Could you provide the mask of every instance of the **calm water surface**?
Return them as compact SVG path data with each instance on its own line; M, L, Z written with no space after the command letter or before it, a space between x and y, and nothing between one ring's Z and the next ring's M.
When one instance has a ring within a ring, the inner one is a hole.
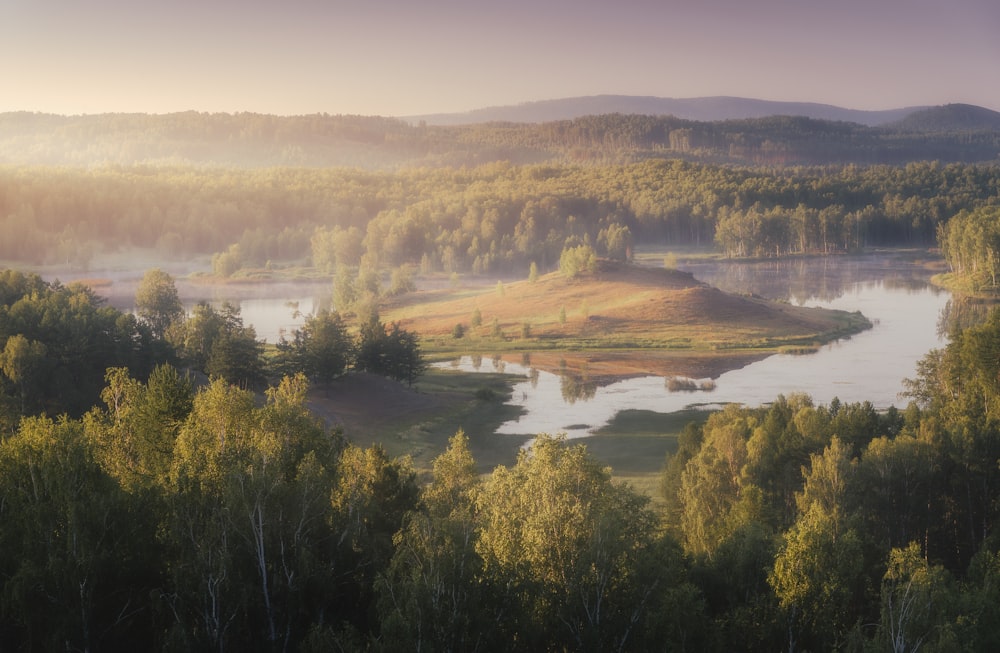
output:
M566 433L568 437L585 437L610 421L620 410L639 409L668 413L692 407L713 407L730 402L753 406L766 404L780 394L809 393L816 403L829 403L835 396L844 402L870 401L878 408L906 405L907 399L900 399L904 378L914 377L917 362L930 350L946 343L938 334L938 322L950 295L926 284L927 274L914 266L891 258L861 257L852 259L688 267L698 278L732 292L747 292L804 305L861 312L876 324L873 329L823 347L817 353L805 355L776 355L719 376L712 391L669 392L664 378L654 376L624 380L592 389L593 395L575 398L566 391L566 380L555 374L531 370L513 360L495 363L485 359L477 368L483 372L503 371L532 377L516 384L511 402L525 411L518 419L502 424L497 433L509 434ZM474 371L473 359L467 357L445 365Z

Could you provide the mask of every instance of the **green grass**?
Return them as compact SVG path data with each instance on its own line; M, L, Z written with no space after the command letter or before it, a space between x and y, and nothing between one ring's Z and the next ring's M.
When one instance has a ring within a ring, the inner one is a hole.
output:
M445 450L449 439L461 428L469 438L469 447L480 471L484 473L491 471L498 465L511 465L516 459L517 453L525 438L519 436L501 436L494 433L501 423L517 417L521 409L503 404L510 397L512 384L518 380L516 376L486 373L469 373L452 370L431 368L418 380L417 387L421 393L446 395L456 398L448 402L450 406L429 419L417 422L404 416L384 424L375 432L366 433L358 443L363 445L379 441L391 456L410 456L417 471L424 477L431 471L433 460ZM492 398L486 400L478 398L492 393Z
M519 408L505 405L517 376L488 373L469 373L446 369L431 368L418 382L418 390L429 395L439 394L451 397L448 408L423 421L414 420L403 415L352 437L356 444L364 447L379 441L390 456L410 456L422 481L428 481L434 459L444 451L451 436L461 428L469 438L469 446L480 473L487 474L500 465L511 466L527 437L523 435L497 435L494 430L502 423L518 416ZM706 420L708 412L692 409L669 414L643 410L624 410L593 436L573 441L585 446L596 459L611 468L614 479L625 481L657 502L659 478L667 454L676 450L678 435L689 422ZM493 395L488 400L476 396Z
M677 450L677 437L689 422L702 422L707 419L709 411L690 409L667 414L646 410L627 410L619 412L609 424L601 428L594 436L579 440L596 459L611 467L614 478L629 483L635 490L651 497L655 503L659 503L659 480L667 454Z

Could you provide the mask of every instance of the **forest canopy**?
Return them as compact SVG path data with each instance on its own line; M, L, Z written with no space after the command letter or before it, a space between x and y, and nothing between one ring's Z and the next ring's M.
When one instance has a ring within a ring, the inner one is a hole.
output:
M312 264L325 271L361 265L385 269L410 263L424 271L490 273L525 270L533 261L544 271L555 269L565 245L591 244L601 256L614 256L620 245L608 235L626 233L636 242L718 247L729 256L771 256L848 251L867 246L932 246L939 226L959 212L1000 204L1000 165L913 163L903 167L781 168L740 168L678 161L652 160L639 163L600 166L492 164L473 168L406 169L393 172L368 172L356 169L277 168L256 170L177 167L100 167L96 168L0 167L0 259L28 264L59 264L85 268L94 257L105 252L153 249L171 261L214 255L213 266L223 276L245 268L264 267L268 261Z
M211 255L214 274L227 276L272 262L296 262L332 272L337 266L387 268L408 264L439 272L505 273L535 264L544 272L555 268L564 246L597 245L599 255L616 257L616 246L607 237L626 228L634 241L717 247L731 257L840 252L869 246L933 244L938 226L957 213L999 203L1000 131L984 124L928 131L921 124L875 127L784 116L717 122L696 122L665 116L607 114L539 124L493 123L435 127L380 117L186 113L61 116L21 112L0 114L0 259L23 264L54 264L84 268L101 253L144 247L173 260Z

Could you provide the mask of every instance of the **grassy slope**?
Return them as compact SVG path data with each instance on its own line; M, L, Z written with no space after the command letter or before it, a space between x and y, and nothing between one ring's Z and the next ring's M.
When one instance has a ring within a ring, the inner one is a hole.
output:
M363 448L379 442L391 456L410 456L416 469L424 480L428 480L433 459L445 450L449 438L460 428L469 436L470 449L481 473L488 473L499 465L513 465L525 436L504 436L493 433L499 424L516 416L518 408L503 404L509 396L512 377L498 374L466 373L445 369L432 369L413 387L368 374L352 373L327 384L314 386L310 392L309 407L333 424L340 426L349 440ZM707 412L690 410L671 414L663 414L650 411L624 411L593 436L579 441L596 457L611 468L616 478L630 482L639 490L658 499L658 478L667 454L676 450L676 438L688 422L705 420ZM491 389L493 397L485 400L476 396L481 389Z
M758 356L787 347L810 347L870 326L860 315L814 308L798 307L751 297L730 295L695 280L690 274L671 270L625 265L602 261L598 272L573 281L553 272L532 283L524 281L504 285L502 295L497 288L481 292L431 291L402 296L385 309L382 316L420 334L425 351L432 354L529 350L586 351L593 356L618 359L618 365L608 365L603 372L612 376L664 373L657 361L681 356L720 357ZM467 334L459 340L451 335L456 324L463 324ZM474 329L470 323L478 307L483 323ZM621 356L622 351L641 352L642 363L636 366L635 356ZM504 334L501 339L493 335L494 319ZM521 337L524 324L530 326L530 337ZM559 317L564 310L565 324Z

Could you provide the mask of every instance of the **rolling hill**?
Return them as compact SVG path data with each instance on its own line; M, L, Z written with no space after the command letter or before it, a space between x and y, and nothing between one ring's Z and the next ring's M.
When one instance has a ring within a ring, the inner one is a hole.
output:
M541 276L535 283L524 281L508 284L501 294L492 288L471 294L453 290L427 291L402 296L384 310L382 316L420 334L430 350L467 352L478 347L488 354L504 347L505 341L534 352L531 359L546 367L545 360L571 359L573 350L588 350L591 372L606 376L664 373L664 369L675 369L679 358L687 359L687 368L710 372L730 368L736 362L776 351L786 346L807 348L872 326L860 315L778 303L755 297L729 294L698 281L689 273L601 260L595 273L571 280L557 272ZM466 332L460 340L452 336L456 324L462 324ZM482 324L473 327L471 318L478 308ZM601 366L602 358L593 354L604 350L607 365Z
M584 116L616 113L661 116L670 115L682 119L703 122L760 118L775 116L797 116L830 121L852 122L868 126L879 126L899 121L927 107L911 107L877 111L854 110L826 104L797 102L784 102L724 96L678 99L646 96L609 95L597 95L522 103L513 105L491 107L460 113L448 113L406 117L407 121L414 123L422 121L429 125L454 125L496 122L538 123L562 120L570 120Z
M703 98L692 100L595 96L473 112L440 119L466 123L446 126L386 117L329 115L285 116L244 113L109 114L62 116L24 112L0 113L0 164L68 166L116 165L262 167L354 167L372 169L398 169L404 167L471 167L500 161L513 164L566 163L616 163L663 158L746 165L904 164L915 161L976 162L1000 160L1000 113L966 105L865 113L818 104L768 102L738 98Z
M949 104L943 106L926 108L912 113L901 120L890 123L888 127L902 131L919 132L1000 131L1000 112L993 111L982 107L964 104Z

